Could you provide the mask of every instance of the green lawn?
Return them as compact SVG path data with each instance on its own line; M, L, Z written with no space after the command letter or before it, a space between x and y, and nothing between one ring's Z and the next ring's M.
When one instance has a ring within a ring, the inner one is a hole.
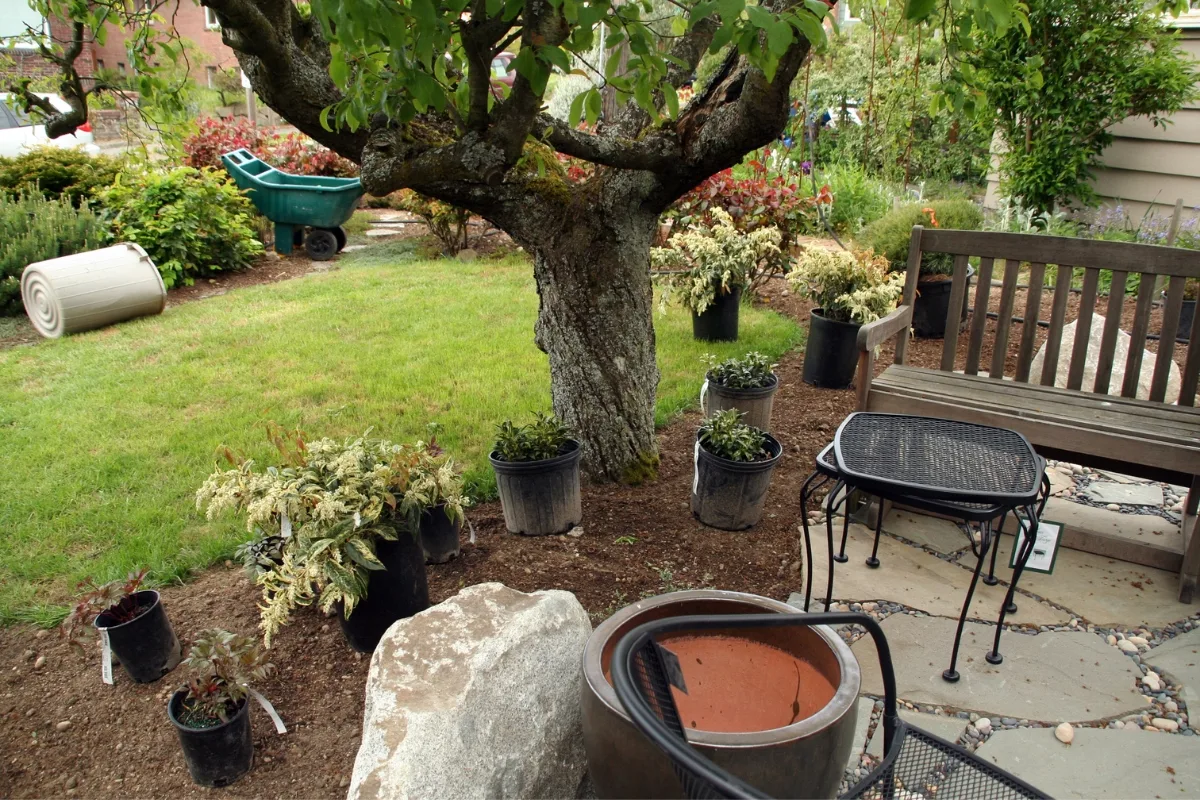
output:
M415 261L400 243L347 255L336 271L186 304L154 318L0 353L0 622L54 620L75 583L85 578L110 579L144 565L163 583L229 554L245 532L232 517L208 522L194 510L193 491L213 468L216 448L223 443L254 457L270 459L262 423L300 424L310 437L355 435L372 426L375 434L399 440L418 438L435 419L445 427L441 442L466 466L470 482L484 494L495 489L486 454L496 423L507 418L550 408L547 359L531 342L537 301L528 262ZM717 346L693 341L684 311L656 315L661 375L658 422L695 403L707 350L725 356L755 349L779 355L798 342L798 326L773 312L743 309L741 342Z

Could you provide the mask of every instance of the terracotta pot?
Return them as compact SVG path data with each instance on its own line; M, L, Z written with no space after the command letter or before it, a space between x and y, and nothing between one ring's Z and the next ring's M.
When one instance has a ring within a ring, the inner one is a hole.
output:
M826 626L807 629L764 629L743 634L802 658L812 664L836 689L832 699L815 714L785 727L746 733L726 733L698 730L689 731L688 741L716 763L772 797L835 797L853 744L860 678L858 663L837 634ZM597 627L585 647L582 682L583 735L591 775L599 798L683 798L682 787L667 758L635 728L622 707L605 673L614 648L621 637L641 623L666 617L700 614L799 613L782 602L748 594L715 590L692 590L648 598L621 610Z

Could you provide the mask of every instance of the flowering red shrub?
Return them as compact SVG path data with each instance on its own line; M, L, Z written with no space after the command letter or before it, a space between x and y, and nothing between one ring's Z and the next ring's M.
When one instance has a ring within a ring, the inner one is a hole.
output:
M734 177L731 170L725 170L712 176L678 200L671 208L679 226L695 223L711 224L711 209L720 207L729 213L738 229L748 232L773 225L779 229L786 243L792 242L797 235L818 233L821 227L817 209L819 203L832 201L826 186L817 197L806 196L798 183L788 181L783 176L740 179Z
M210 167L221 169L220 156L230 151L245 148L278 169L295 174L346 177L357 175L358 169L356 165L302 134L294 133L283 136L255 128L247 118L213 119L204 117L198 121L199 130L184 141L185 165L195 168Z

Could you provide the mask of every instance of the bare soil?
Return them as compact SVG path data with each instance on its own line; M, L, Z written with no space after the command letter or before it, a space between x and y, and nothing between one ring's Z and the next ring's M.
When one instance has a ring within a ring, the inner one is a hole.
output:
M0 797L116 795L146 797L343 797L360 737L363 693L369 659L355 655L343 641L336 621L309 610L299 614L277 639L271 656L280 669L259 688L276 704L290 731L279 737L259 707L252 709L256 764L250 775L225 790L204 790L192 785L164 709L169 695L184 680L181 669L152 685L134 685L118 668L115 687L101 685L98 653L76 656L57 636L25 625L0 629ZM798 350L781 359L773 428L786 453L775 472L762 522L751 530L733 534L704 527L691 516L692 443L699 413L688 413L658 433L661 461L659 480L642 486L585 486L583 532L580 536L521 537L506 533L499 503L484 504L468 512L477 536L452 563L428 567L431 600L437 602L472 584L496 580L523 591L556 588L574 592L596 623L642 596L686 588L712 587L750 592L782 600L800 587L799 492L817 454L855 403L853 391L818 390L801 383L803 352ZM252 634L257 626L256 590L239 569L227 564L210 568L185 585L163 588L165 609L186 646L202 628L217 626ZM765 289L763 302L806 322L810 306L789 295L778 280ZM909 349L909 364L937 366L941 353L941 340L914 340ZM1014 364L1022 326L1013 324L1008 361ZM881 371L892 359L890 343L877 360Z

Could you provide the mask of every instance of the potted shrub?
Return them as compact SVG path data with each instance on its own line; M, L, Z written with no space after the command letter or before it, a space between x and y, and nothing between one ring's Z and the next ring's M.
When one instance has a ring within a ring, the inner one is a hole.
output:
M1185 284L1184 297L1180 310L1176 341L1189 342L1196 311L1197 301L1200 296L1200 279L1188 279Z
M135 682L148 683L156 681L178 664L182 656L182 648L167 617L158 591L141 588L147 574L147 569L129 575L125 581L114 581L98 587L89 581L79 584L83 593L62 625L63 634L75 648L82 650L82 640L93 627L105 639L121 665ZM103 666L106 682L111 682L106 652L106 662Z
M412 464L421 461L420 448L364 437L340 442L327 438L308 443L297 433L275 437L285 463L258 473L252 460L226 455L234 468L214 472L197 492L197 508L206 508L209 519L226 509L244 514L263 550L268 537L279 536L278 561L268 556L255 565L257 583L262 587L261 624L267 646L297 607L315 604L326 613L337 611L347 643L360 652L372 652L385 631L394 621L416 614L429 606L424 560L416 521L424 507L424 496L407 495Z
M703 524L725 530L743 530L756 524L762 516L772 472L782 455L781 445L768 433L745 424L736 409L727 409L705 419L697 431L695 454L695 469L691 502L692 512Z
M398 510L405 518L407 526L417 528L426 563L444 564L459 555L461 527L465 519L464 510L471 502L463 493L463 480L451 457L443 451L436 441L437 426L433 425L429 443L419 442L412 449L406 468L404 495Z
M519 427L509 420L499 425L496 445L489 458L495 473L507 529L511 532L528 535L564 534L581 521L581 504L579 471L580 451L578 442L571 438L570 433L553 415L547 416L539 413L533 422Z
M177 733L189 772L195 784L208 787L223 787L236 781L251 769L253 757L249 704L250 683L265 679L272 668L258 642L250 637L215 629L202 632L192 646L185 664L190 669L190 678L186 686L176 691L168 701L167 714Z
M710 365L702 391L701 399L702 411L706 417L732 407L743 414L743 421L753 427L769 431L774 396L780 384L774 370L777 365L766 356L757 352L751 352L740 358L732 358L719 363L714 356L707 356Z
M912 228L916 225L949 229L979 230L983 223L983 213L976 204L968 200L942 200L901 206L868 226L855 238L858 243L885 257L895 272L906 272ZM925 253L922 258L913 308L913 331L916 336L932 338L944 337L952 286L953 256L943 253ZM961 313L962 322L967 318L968 296L966 292ZM968 267L968 282L974 273L973 268Z
M696 224L671 236L666 247L651 249L651 261L654 269L668 271L661 278L662 291L660 307L664 312L667 304L677 302L692 311L694 338L701 340L736 340L738 332L738 310L742 293L752 273L759 269L761 263L779 258L781 237L777 228L769 227L746 233L738 231L726 210L712 209L713 223L712 227Z
M851 385L857 364L857 333L862 324L875 321L894 310L903 293L904 273L889 273L886 259L869 251L855 252L814 247L805 251L787 277L795 291L817 303L818 308L812 310L803 371L803 382L822 388L844 389Z

